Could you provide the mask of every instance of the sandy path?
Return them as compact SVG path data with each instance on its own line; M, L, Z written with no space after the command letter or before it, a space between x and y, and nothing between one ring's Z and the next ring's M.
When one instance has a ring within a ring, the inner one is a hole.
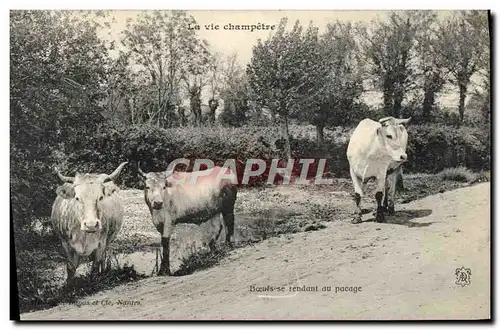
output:
M273 238L255 245L235 250L220 266L182 277L155 277L102 292L79 301L82 305L61 305L54 308L21 315L21 319L87 319L270 319L490 319L490 183L485 183L436 195L396 207L400 211L384 225L369 221L352 226L347 218L329 223L327 228L319 231L299 233L290 237ZM455 283L455 269L463 266L472 270L471 284L463 287ZM251 292L250 286L284 286L285 292ZM318 292L289 292L290 286L318 286ZM361 287L361 291L335 292L336 287ZM333 291L322 291L322 287L330 286ZM121 305L120 301L133 302L133 305ZM374 217L367 213L363 219L370 220Z

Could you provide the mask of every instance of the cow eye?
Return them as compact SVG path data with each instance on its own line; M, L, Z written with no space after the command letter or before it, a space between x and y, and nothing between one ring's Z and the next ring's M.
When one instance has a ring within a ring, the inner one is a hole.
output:
M104 196L100 196L99 199L99 201L102 201Z
M392 135L389 134L385 136L388 137L386 138L392 139Z
M76 201L80 201L79 197L75 197Z

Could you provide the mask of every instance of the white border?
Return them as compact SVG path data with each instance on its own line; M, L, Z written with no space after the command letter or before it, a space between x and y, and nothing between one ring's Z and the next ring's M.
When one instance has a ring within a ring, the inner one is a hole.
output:
M14 327L14 322L5 322L9 317L10 308L8 298L10 293L9 282L9 273L5 271L9 266L10 259L9 232L9 160L8 156L9 152L9 48L9 15L8 10L13 9L161 9L231 9L270 10L274 9L315 10L328 9L345 10L370 9L374 10L401 9L492 9L494 16L497 12L498 1L477 0L469 1L438 2L434 0L409 1L393 0L364 1L358 0L332 2L328 3L320 0L294 1L276 1L271 3L267 0L254 0L246 2L224 1L217 2L200 0L184 0L175 2L169 1L156 1L144 0L140 1L124 0L114 2L98 0L89 0L77 2L71 2L67 0L55 0L42 2L22 0L17 1L5 1L1 3L5 8L1 16L3 31L1 44L3 48L1 53L3 66L0 74L3 85L1 89L3 96L2 100L4 105L0 114L3 118L0 122L4 126L1 132L0 144L2 149L2 168L0 172L2 197L3 231L4 239L0 239L2 246L2 265L4 265L2 275L2 303L1 310L3 314L2 319L8 328ZM349 327L371 327L377 324L349 324ZM437 328L440 324L418 324L430 328ZM71 329L74 324L64 324L59 327ZM498 54L498 42L495 42L494 54ZM252 325L261 328L269 327L269 325L259 324ZM494 95L498 95L498 82L496 81ZM498 237L498 223L496 227L495 238ZM498 195L494 202L498 206ZM221 324L214 324L210 326L217 327ZM243 325L230 324L237 327ZM287 328L293 324L286 324ZM494 151L496 155L498 146ZM96 323L90 325L95 327ZM111 326L111 323L104 326ZM187 327L194 327L194 324ZM337 326L343 325L333 324Z

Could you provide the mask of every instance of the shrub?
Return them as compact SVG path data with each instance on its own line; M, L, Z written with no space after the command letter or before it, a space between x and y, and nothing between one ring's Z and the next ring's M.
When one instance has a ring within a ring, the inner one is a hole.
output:
M458 167L463 166L478 171L490 168L490 144L487 132L477 128L466 127L454 128L444 125L427 124L423 125L410 125L408 129L409 139L407 152L409 157L409 161L405 166L405 170L409 172L436 173L448 167Z
M218 248L212 250L204 251L200 251L191 255L187 258L184 258L180 269L176 271L173 275L176 276L182 276L191 274L196 271L206 269L214 266L220 263L220 261L228 255L230 248L225 245Z
M47 251L29 254L21 252L17 257L17 267L19 307L21 313L48 308L55 306L61 303L70 303L75 302L77 298L87 296L103 290L112 288L121 284L146 278L145 275L137 273L133 266L126 265L119 265L114 255L107 254L105 261L105 267L99 275L92 277L89 273L81 277L76 277L72 287L60 286L56 284L50 276L43 274L43 269L52 269L47 265L49 262L46 258ZM44 264L44 268L39 266Z
M192 161L188 170L192 170L194 164L193 160L204 158L212 160L216 165L223 165L227 159L235 159L238 175L241 180L247 159L255 158L265 160L268 165L266 170L260 177L251 179L250 185L258 185L267 181L269 166L273 158L282 159L278 166L283 168L286 164L281 133L277 127L265 127L245 126L237 128L230 128L218 126L199 128L190 127L166 129L146 125L127 127L103 127L90 143L67 156L68 176L77 171L99 171L110 172L121 162L126 160L130 162L123 170L120 180L126 186L139 188L139 181L137 177L137 162L141 161L143 171L164 171L170 162L178 158L186 158ZM436 173L448 167L457 167L464 166L476 171L490 169L490 148L489 133L478 128L468 127L455 128L436 124L424 125L410 125L408 129L409 135L408 150L409 162L405 164L405 172ZM297 159L293 171L293 176L299 176L301 169L298 158L327 159L325 171L338 177L349 177L349 167L346 155L347 144L353 128L339 127L325 130L325 142L320 146L316 143L314 126L300 126L292 125L290 129L291 137L292 157ZM315 176L318 164L317 160L309 169L309 177ZM282 178L278 177L276 183Z
M490 172L488 171L481 171L477 173L476 172L476 177L475 182L490 182Z
M476 180L476 174L471 171L468 169L462 166L463 167L451 168L447 168L442 171L439 173L439 177L443 180L462 182L472 182Z

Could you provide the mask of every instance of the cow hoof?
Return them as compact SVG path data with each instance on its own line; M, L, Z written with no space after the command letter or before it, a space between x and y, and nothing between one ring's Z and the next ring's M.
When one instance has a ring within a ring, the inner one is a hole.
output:
M381 223L385 222L385 218L383 213L377 213L375 220L377 223Z
M166 269L162 268L158 271L157 276L171 276L171 273L169 269Z
M362 222L361 216L355 216L351 221L352 224L357 224Z

